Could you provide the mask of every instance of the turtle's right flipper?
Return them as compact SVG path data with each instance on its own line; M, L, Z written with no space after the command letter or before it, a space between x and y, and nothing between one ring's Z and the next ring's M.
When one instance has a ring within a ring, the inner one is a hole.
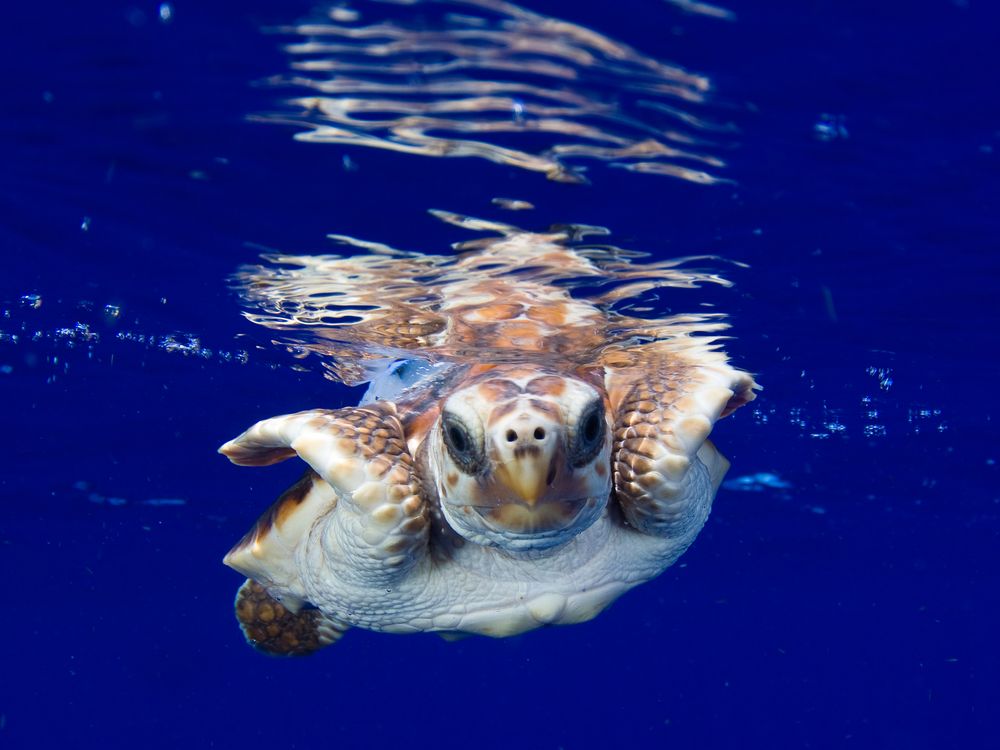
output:
M294 487L290 501L279 501L288 513L277 512L277 525L288 524L293 518L302 522L293 525L300 535L293 541L285 541L285 548L292 549L312 530L316 520L336 506L336 513L331 515L327 551L335 549L338 578L366 586L391 585L407 573L427 551L429 526L428 513L413 459L408 450L405 433L392 401L379 401L360 407L309 411L262 420L219 450L237 465L258 466L272 464L296 454L315 470L298 491ZM275 568L275 556L255 546L261 534L247 538L227 558L227 564L265 583L286 584L273 570L250 566L259 558L267 558L267 565Z
M236 617L247 640L254 648L268 654L282 656L298 656L310 654L338 640L349 626L324 614L320 610L303 608L294 613L277 600L269 595L262 585L248 578L238 591L235 604Z

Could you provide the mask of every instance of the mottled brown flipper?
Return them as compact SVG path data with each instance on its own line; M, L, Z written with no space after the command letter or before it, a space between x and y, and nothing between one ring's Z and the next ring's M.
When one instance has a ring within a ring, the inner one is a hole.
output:
M695 358L672 342L657 342L605 354L606 382L614 416L613 437L614 492L628 524L642 532L668 537L693 536L707 518L711 500L730 464L707 439L714 422L755 398L753 377L728 366L723 355L706 347ZM696 472L690 471L695 463L704 466Z
M280 656L297 656L308 655L338 640L349 626L325 615L317 609L300 609L296 614L268 594L262 585L248 578L238 591L235 604L236 617L247 640L254 648L268 654Z
M284 595L303 597L302 584L295 569L293 551L306 542L316 520L329 514L331 521L325 553L343 581L365 585L390 585L407 574L426 552L428 541L428 512L406 437L393 402L382 401L361 406L330 410L314 410L262 420L219 450L238 465L257 466L272 464L297 454L315 470L258 521L253 530L226 556L225 563Z

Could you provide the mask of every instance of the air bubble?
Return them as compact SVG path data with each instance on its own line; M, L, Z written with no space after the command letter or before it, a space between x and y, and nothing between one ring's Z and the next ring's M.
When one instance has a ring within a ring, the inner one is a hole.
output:
M819 117L813 128L815 137L819 140L825 142L830 142L836 140L844 140L849 137L849 133L844 122L846 118L842 115L838 115L823 113Z

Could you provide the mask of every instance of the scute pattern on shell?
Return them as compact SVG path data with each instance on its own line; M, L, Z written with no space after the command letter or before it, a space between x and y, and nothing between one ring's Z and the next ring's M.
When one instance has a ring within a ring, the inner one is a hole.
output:
M694 288L704 284L729 285L719 274L698 270L695 257L641 263L632 262L638 254L603 245L569 246L587 235L607 232L594 227L571 227L540 233L436 211L443 220L479 230L497 231L500 236L459 244L456 255L433 255L383 248L378 252L349 257L268 255L271 265L246 267L235 277L253 308L244 314L252 322L283 333L283 342L296 350L317 353L331 378L350 384L365 382L387 357L415 357L437 362L476 363L561 362L577 366L592 364L609 345L631 346L635 340L672 340L677 348L692 345L702 349L714 342L710 335L727 328L720 313L706 312L650 318L628 315L627 300L659 288ZM363 247L369 243L338 236L338 241Z

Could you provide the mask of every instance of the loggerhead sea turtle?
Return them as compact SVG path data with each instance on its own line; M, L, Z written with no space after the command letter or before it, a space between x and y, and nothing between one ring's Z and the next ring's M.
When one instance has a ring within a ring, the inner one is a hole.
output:
M714 422L755 398L752 376L730 367L712 337L691 332L720 330L712 315L643 319L613 311L611 305L656 286L689 286L719 278L679 271L680 261L637 264L606 247L570 248L567 230L536 234L480 222L473 227L501 229L502 238L468 243L454 256L418 255L365 243L368 253L356 256L271 257L283 268L255 267L242 274L247 296L265 311L247 317L271 328L312 334L306 347L325 356L328 368L343 382L373 381L360 406L307 411L263 420L219 449L236 465L265 466L298 455L310 467L225 557L225 563L249 578L237 593L236 615L250 644L270 654L306 654L336 640L351 626L396 633L431 631L509 636L545 625L582 622L594 617L625 591L662 573L690 544L702 528L728 463L707 438ZM612 288L574 298L569 289L584 283Z

